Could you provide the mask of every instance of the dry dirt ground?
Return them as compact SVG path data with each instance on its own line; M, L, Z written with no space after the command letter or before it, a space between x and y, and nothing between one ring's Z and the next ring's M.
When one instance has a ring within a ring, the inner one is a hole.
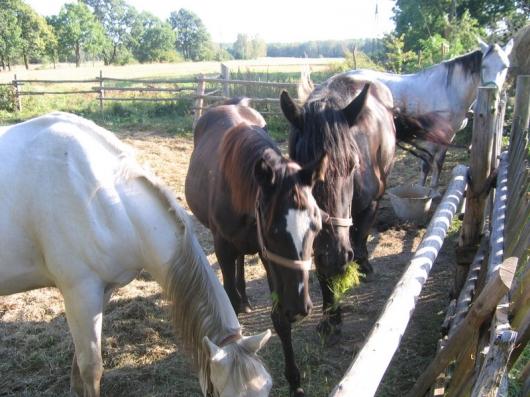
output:
M160 288L144 273L140 278L116 292L106 310L103 325L103 352L105 371L102 382L102 394L108 396L201 396L197 380L185 357L181 354L167 318ZM321 315L321 297L316 279L312 277L311 287L315 310L307 319L294 326L293 335L295 350L307 395L315 397L326 396L341 377L372 327L423 234L425 228L399 222L388 201L384 198L368 244L372 262L378 274L376 281L363 284L347 294L344 301L344 322L341 343L325 347L314 329ZM64 396L68 393L73 344L66 325L62 298L56 289L44 289L0 298L0 396ZM447 241L424 288L408 329L378 391L377 396L401 396L408 390L434 354L448 300L454 265L453 241ZM137 149L139 159L152 169L170 186L184 206L184 181L192 145L191 137L171 137L147 132L119 135ZM247 284L255 312L240 317L245 333L252 334L272 327L269 315L271 301L262 266L256 258L249 258L246 267ZM283 374L283 357L278 339L275 335L260 353L273 376L274 384L271 396L287 396L288 389ZM414 181L418 167L416 159L400 153L389 186ZM196 222L198 235L211 263L218 270L209 232ZM449 155L442 181L446 183L454 162Z

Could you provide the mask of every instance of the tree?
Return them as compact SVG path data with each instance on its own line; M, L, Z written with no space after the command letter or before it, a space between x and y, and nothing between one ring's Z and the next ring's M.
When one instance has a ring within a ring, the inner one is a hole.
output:
M12 59L17 55L21 41L21 30L17 20L16 4L19 2L15 0L0 0L0 63L3 69L10 68Z
M86 52L94 57L101 52L103 47L108 43L102 26L84 3L65 3L61 9L58 17L53 20L56 33L59 43L59 47L63 54L68 56L74 53L76 67L80 67L81 57L81 51Z
M392 72L400 74L405 70L410 71L413 67L412 65L417 62L417 55L413 52L404 50L404 39L403 35L397 36L389 34L384 37L383 42L385 49L386 56L385 67Z
M420 50L422 40L426 40L437 35L448 41L452 41L457 29L471 26L475 28L475 33L495 32L497 36L523 25L528 19L530 9L529 0L396 0L394 11L394 20L396 24L395 32L397 36L405 35L405 49Z
M134 43L133 52L136 59L141 62L151 62L172 61L177 60L178 57L174 49L175 38L175 34L171 27L168 23L162 21L152 14L144 12L139 14L136 22L132 29L132 35L137 38Z
M21 30L20 41L20 49L26 69L29 69L28 58L38 58L45 54L47 41L54 41L53 32L44 18L36 13L32 8L23 2L19 2L17 9L17 23Z
M233 44L232 51L233 54L236 59L253 59L267 55L267 45L264 40L256 36L251 39L248 35L239 33L237 36L236 42Z
M184 59L196 61L208 59L211 47L210 43L211 41L210 36L205 27L201 19L191 11L181 8L178 12L172 11L168 21L176 34L176 48L184 57Z
M134 8L126 3L125 0L83 0L83 2L93 10L94 14L103 27L109 40L109 45L103 48L103 58L105 64L123 63L127 61L130 54L129 47L131 40L131 29L138 14Z

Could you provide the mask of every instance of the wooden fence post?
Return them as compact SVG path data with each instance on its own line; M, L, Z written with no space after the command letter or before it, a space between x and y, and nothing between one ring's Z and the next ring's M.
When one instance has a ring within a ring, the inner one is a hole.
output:
M100 111L102 114L103 110L104 94L104 84L102 70L100 70L99 77L99 95Z
M230 80L230 71L229 67L225 64L221 63L221 78L226 81ZM223 84L222 82L223 90L223 96L227 97L228 99L230 96L230 87L228 82L224 82Z
M204 79L204 75L203 74L199 74L197 78L197 83L198 81L196 93L195 110L195 115L193 124L193 128L195 128L195 126L199 118L201 117L203 109L204 103L205 87L206 83Z
M21 98L20 91L20 86L17 79L17 75L15 73L13 83L14 87L15 103L16 110L19 112L22 110Z
M455 276L455 291L457 295L464 284L468 271L469 265L478 247L484 224L484 210L487 197L484 193L485 183L491 171L492 154L498 108L498 90L493 87L479 87L478 92L473 126L472 145L470 160L470 182L466 194L466 203L463 223L459 240L457 272Z

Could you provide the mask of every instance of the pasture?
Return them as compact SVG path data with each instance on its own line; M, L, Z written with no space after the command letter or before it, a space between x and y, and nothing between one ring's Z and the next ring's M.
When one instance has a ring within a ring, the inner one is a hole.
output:
M103 355L105 371L102 382L102 394L110 396L137 396L200 395L198 381L173 336L160 289L147 273L142 273L140 277L114 294L105 312L103 324ZM340 343L333 346L324 346L315 329L321 314L321 299L316 277L310 277L311 293L315 307L313 313L293 328L293 340L302 375L302 382L309 396L326 396L342 376L354 353L359 349L423 234L423 228L398 222L387 199L383 199L369 242L370 258L377 273L375 281L363 284L346 295L343 302L344 324ZM0 355L3 359L0 365L0 396L52 396L67 395L73 344L67 328L62 299L55 289L44 289L0 298ZM411 324L378 392L378 396L398 396L408 390L434 354L453 276L454 257L453 246L448 240L423 291ZM192 138L189 130L178 133L168 133L163 130L145 128L141 131L120 129L118 136L136 149L139 160L153 170L176 194L181 204L187 207L184 197L184 181L192 148ZM249 260L246 267L247 288L254 312L240 317L246 334L273 328L269 316L271 301L264 270L255 256ZM279 340L275 335L260 353L273 376L274 384L271 396L286 396L289 390L283 374L283 357ZM416 180L418 165L416 159L399 150L397 162L389 182L389 187ZM220 277L209 231L196 222L195 226L202 246ZM442 184L446 183L451 167L462 160L463 152L456 150L450 153L442 179Z

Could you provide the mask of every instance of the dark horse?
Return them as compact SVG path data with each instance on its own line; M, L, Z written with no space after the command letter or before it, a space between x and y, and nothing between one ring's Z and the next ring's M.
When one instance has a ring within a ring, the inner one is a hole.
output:
M348 263L355 259L364 273L370 275L374 272L368 260L367 239L379 202L385 190L387 179L393 165L396 140L426 139L439 143L447 143L443 133L450 127L432 113L412 118L393 108L392 95L387 87L377 82L370 83L347 74L340 74L332 77L315 89L301 108L284 91L281 95L282 110L292 127L289 142L289 156L301 164L309 164L327 152L329 164L323 182L318 182L312 192L322 210L329 215L323 219L323 229L314 241L315 263L323 297L324 320L319 324L319 331L326 335L333 331L338 332L341 321L340 308L335 303L330 283L330 277L344 272Z
M282 156L279 149L265 130L265 122L261 115L242 100L234 99L230 103L210 109L199 120L194 131L194 147L186 180L185 191L187 201L192 211L201 222L212 231L215 250L223 275L225 289L236 312L250 310L245 290L244 271L244 255L259 253L266 270L269 286L278 299L273 306L271 315L274 326L282 342L286 365L286 375L291 385L300 385L299 372L295 364L291 338L291 323L307 315L312 307L308 289L308 275L314 238L321 229L321 213L312 194L313 183L325 173L327 161L325 154L302 168L297 163Z

